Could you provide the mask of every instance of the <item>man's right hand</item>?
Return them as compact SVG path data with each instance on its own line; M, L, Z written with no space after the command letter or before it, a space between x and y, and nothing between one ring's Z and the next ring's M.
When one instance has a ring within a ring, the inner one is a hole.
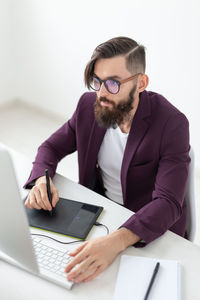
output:
M46 181L46 177L45 176L41 176L43 177L40 177L36 180L35 185L31 190L25 202L25 206L31 209L33 208L38 209L42 209L51 211L53 206L54 208L59 200L59 196L58 191L55 187L50 177L50 188L52 196L52 208L49 201L47 193Z

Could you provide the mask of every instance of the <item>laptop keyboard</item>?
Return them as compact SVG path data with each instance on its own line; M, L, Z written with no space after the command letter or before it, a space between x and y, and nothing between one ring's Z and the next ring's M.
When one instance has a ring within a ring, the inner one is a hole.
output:
M53 273L60 277L64 277L66 278L65 268L71 259L71 258L68 254L70 251L64 248L59 247L55 245L49 246L49 242L44 239L42 239L38 237L32 237L33 243L34 248L39 268L41 273L45 270Z

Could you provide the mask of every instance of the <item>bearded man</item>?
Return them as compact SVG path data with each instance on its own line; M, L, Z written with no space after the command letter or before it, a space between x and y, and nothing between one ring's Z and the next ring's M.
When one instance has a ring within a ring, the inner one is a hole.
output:
M148 77L145 73L145 49L135 41L126 37L117 37L97 46L85 70L85 82L88 88L95 91L85 93L79 100L76 110L70 120L47 139L39 148L30 177L25 185L27 189L33 185L25 204L29 208L52 210L46 191L45 169L48 168L51 178L54 176L58 162L64 157L74 151L78 151L79 175L79 183L132 210L134 214L119 228L107 236L91 240L85 242L72 253L73 258L66 267L67 279L76 282L91 280L109 266L118 254L129 246L134 245L135 247L144 246L159 237L168 230L172 231L184 237L186 236L186 207L184 198L189 164L189 126L187 118L167 100L158 93L146 91ZM52 206L55 207L59 199L57 191L51 179Z

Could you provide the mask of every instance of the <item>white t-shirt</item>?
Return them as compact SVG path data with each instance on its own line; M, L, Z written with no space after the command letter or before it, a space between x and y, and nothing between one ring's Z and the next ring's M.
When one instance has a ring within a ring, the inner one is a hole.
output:
M121 182L121 167L125 148L128 136L128 134L121 131L119 127L115 128L116 129L110 128L107 130L98 154L98 163L101 169L101 172L104 185L106 189L106 196L112 200L121 204L123 204L123 200Z

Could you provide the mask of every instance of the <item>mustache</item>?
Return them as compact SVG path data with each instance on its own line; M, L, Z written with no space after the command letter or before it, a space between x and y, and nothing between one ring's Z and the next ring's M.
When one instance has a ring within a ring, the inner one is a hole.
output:
M111 100L109 100L105 97L97 97L97 100L99 103L102 102L108 103L113 105L114 106L115 106L115 102Z

